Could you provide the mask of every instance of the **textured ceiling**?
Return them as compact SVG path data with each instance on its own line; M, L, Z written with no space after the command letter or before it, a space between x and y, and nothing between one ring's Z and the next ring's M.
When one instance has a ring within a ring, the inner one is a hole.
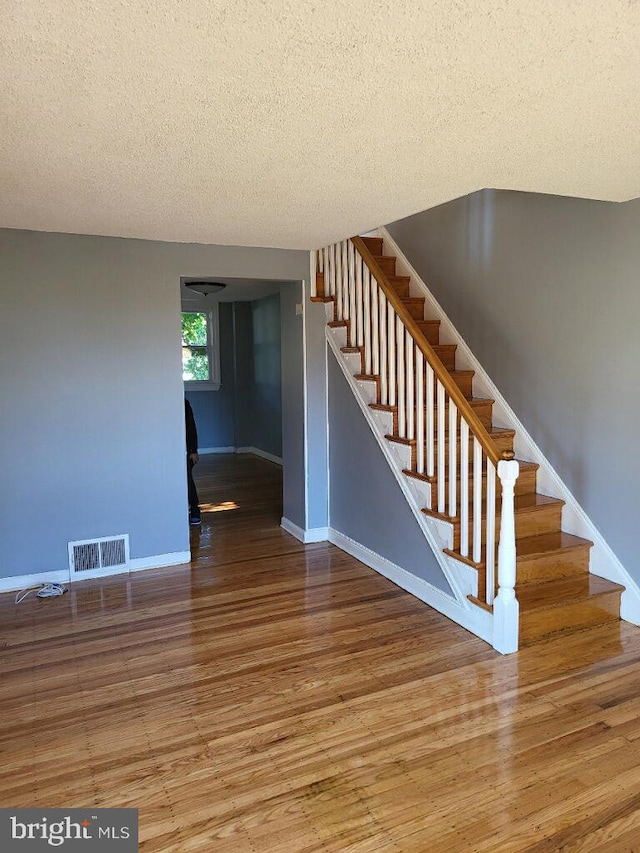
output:
M385 223L486 186L622 201L640 195L640 3L635 0L386 0L0 0L1 71L0 114L0 226L195 242L309 248Z

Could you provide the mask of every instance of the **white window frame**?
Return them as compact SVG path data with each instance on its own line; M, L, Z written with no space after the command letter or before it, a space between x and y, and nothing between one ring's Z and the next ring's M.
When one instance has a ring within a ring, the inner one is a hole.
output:
M207 352L209 364L209 380L183 380L185 391L218 391L221 385L220 350L219 317L219 303L215 302L212 306L205 308L201 306L196 307L191 305L187 306L183 305L180 313L203 313L207 315Z

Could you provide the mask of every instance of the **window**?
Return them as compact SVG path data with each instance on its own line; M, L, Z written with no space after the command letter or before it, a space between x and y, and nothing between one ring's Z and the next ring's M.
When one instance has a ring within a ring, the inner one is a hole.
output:
M182 361L183 381L189 390L219 390L220 383L219 333L218 304L206 311L182 311Z

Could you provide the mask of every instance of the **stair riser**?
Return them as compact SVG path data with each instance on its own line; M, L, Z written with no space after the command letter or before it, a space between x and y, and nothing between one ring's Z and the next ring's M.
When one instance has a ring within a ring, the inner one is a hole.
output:
M610 622L619 621L620 603L620 592L612 592L590 598L585 601L572 602L543 610L520 614L520 647L530 645L542 639Z
M470 398L473 396L473 375L460 374L458 375L453 375L454 380L462 392L465 397Z
M491 402L481 405L475 405L472 407L474 412L485 426L490 429L492 425L492 409L493 403ZM393 434L398 434L398 421L397 408L393 413ZM445 421L448 425L448 406L445 410ZM434 424L437 423L437 412L434 408ZM364 370L364 366L363 364L362 370Z
M500 452L513 450L513 437L499 438L493 442ZM417 449L414 445L412 449L411 466L413 470L417 470ZM449 443L447 438L445 446L445 462L448 466L450 455ZM473 437L470 437L469 446L469 451L470 469L473 451ZM460 453L460 440L458 437L457 444L457 464L459 467ZM435 463L437 466L438 450L438 443L436 440L435 447ZM394 434L397 435L397 431L394 430ZM425 455L426 453L426 445L425 447Z
M455 370L456 345L446 346L447 347L438 346L436 349L436 354L447 370Z
M473 411L487 428L491 428L492 424L492 417L493 401L486 401L488 402L474 403L472 406ZM448 405L445 405L445 425L448 426L449 418L449 409ZM437 407L434 403L434 424L437 424Z
M559 531L561 527L561 519L562 507L551 505L524 512L515 512L515 534L516 538L532 536ZM459 551L460 545L460 522L454 524L453 550ZM499 540L500 528L500 514L496 513L496 544ZM472 525L469 524L469 536L471 542ZM483 518L483 534L485 523Z
M411 317L417 320L424 320L424 299L409 301L403 298L403 302Z
M532 470L523 473L516 482L515 493L516 496L535 494L536 490L536 471ZM437 483L431 483L431 507L437 506L437 496L438 494ZM486 499L486 489L487 483L485 475L482 482L482 497ZM469 481L469 492L472 493L473 485L473 480L470 476ZM448 494L448 476L445 481L447 485L445 490ZM460 490L460 480L458 479L457 489ZM496 489L500 488L498 482L496 482Z
M590 548L586 546L582 548L577 548L557 554L545 555L535 558L517 559L517 567L516 576L518 585L541 581L577 576L588 573L590 558Z
M410 285L409 281L402 281L404 280L396 281L390 280L390 283L395 293L402 298L410 298Z
M439 344L439 336L440 326L439 322L433 322L423 321L418 323L423 334L426 339L432 346Z
M362 239L371 254L376 255L382 255L383 249L383 239L376 237L363 237Z
M394 276L396 269L396 258L393 256L378 256L374 256L374 259L383 272L387 276Z

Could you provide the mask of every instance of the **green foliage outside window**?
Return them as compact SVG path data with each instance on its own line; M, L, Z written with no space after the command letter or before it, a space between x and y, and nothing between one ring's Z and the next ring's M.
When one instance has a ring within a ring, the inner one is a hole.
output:
M208 329L207 314L203 312L183 312L182 317L182 351L183 381L208 381L210 377L210 371L208 349Z

